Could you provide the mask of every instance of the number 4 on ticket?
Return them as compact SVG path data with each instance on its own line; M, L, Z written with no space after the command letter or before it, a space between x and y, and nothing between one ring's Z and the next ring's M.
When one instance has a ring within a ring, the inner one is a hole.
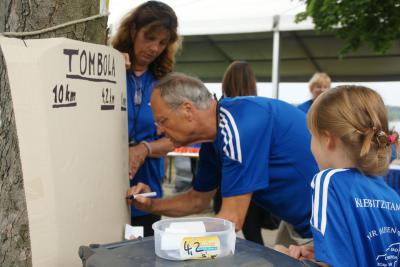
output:
M220 253L221 249L220 240L218 236L203 236L199 237L186 237L182 239L180 246L180 255L182 259L213 259L217 257Z

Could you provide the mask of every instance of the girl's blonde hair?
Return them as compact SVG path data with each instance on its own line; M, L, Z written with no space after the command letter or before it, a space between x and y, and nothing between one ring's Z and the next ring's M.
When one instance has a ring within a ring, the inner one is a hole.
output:
M175 63L175 53L180 46L181 42L177 32L178 23L176 15L172 8L166 4L158 1L148 1L135 8L124 17L116 33L112 38L111 43L113 47L121 52L129 54L131 63L135 63L134 52L134 42L137 32L143 28L146 34L155 33L161 30L165 30L169 32L170 36L169 43L163 52L150 64L149 68L158 80L172 71Z
M336 87L321 94L313 104L308 114L308 127L312 133L321 136L325 131L329 132L340 139L346 147L347 154L361 172L367 175L384 175L386 172L391 159L391 144L398 144L399 137L398 133L388 128L388 120L387 111L383 101L379 94L371 89L360 86L354 86L344 85Z

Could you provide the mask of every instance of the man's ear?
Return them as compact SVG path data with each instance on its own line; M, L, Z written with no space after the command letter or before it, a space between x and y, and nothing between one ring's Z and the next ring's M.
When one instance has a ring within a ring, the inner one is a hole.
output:
M194 120L193 119L194 106L192 102L187 100L185 100L181 105L182 111L185 117L186 118L190 121Z

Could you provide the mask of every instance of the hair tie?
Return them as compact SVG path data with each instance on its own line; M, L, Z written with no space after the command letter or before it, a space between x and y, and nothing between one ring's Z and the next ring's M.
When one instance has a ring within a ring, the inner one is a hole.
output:
M388 145L388 137L386 133L384 131L380 130L379 131L376 135L376 141L379 147L380 147ZM375 128L376 129L374 126L373 129Z
M389 144L391 145L396 143L397 136L394 134L392 134L388 136L387 139Z

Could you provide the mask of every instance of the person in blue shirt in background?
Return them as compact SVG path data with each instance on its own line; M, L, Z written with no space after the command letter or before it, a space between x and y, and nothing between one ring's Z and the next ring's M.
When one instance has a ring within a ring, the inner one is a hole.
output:
M139 198L130 202L138 208L148 212L170 216L182 216L198 213L207 208L218 187L221 189L222 206L217 216L234 222L237 231L242 228L250 201L254 202L291 224L298 235L305 238L311 237L309 219L311 215L311 204L309 200L311 196L311 179L318 169L309 147L311 138L306 126L305 114L291 105L279 100L253 96L222 99L219 103L213 99L210 93L201 81L183 74L175 73L168 75L159 82L152 95L151 104L159 132L164 134L177 147L191 143L202 142L197 175L192 189L182 194L167 199L157 199ZM128 190L127 195L151 191L147 185L141 183Z
M302 258L315 259L322 267L327 265L336 267L345 266L398 266L400 246L400 196L386 184L382 176L386 174L391 158L392 145L399 145L399 136L397 132L389 130L387 111L379 94L368 88L360 86L349 86L343 85L330 90L321 95L312 106L308 115L308 126L312 134L311 149L321 170L312 180L313 195L312 200L313 213L310 221L314 239L314 247L308 245L300 246L291 246L287 249L280 247L280 250L296 258Z
M312 104L317 98L320 94L329 89L330 89L331 85L331 80L329 76L325 73L319 73L319 72L314 74L311 78L309 82L309 89L312 95L312 99L309 100L297 106L302 111L307 114Z
M126 15L112 40L112 46L124 54L127 67L127 98L129 142L129 167L130 187L142 182L149 185L152 191L156 192L158 197L162 197L162 179L164 175L164 161L163 156L174 148L172 143L165 137L158 135L150 105L151 94L157 81L173 70L175 53L178 46L179 38L177 32L178 23L177 18L172 8L162 2L154 1L148 1L139 6ZM131 215L131 225L144 226L144 236L153 235L152 224L161 217L132 208Z

